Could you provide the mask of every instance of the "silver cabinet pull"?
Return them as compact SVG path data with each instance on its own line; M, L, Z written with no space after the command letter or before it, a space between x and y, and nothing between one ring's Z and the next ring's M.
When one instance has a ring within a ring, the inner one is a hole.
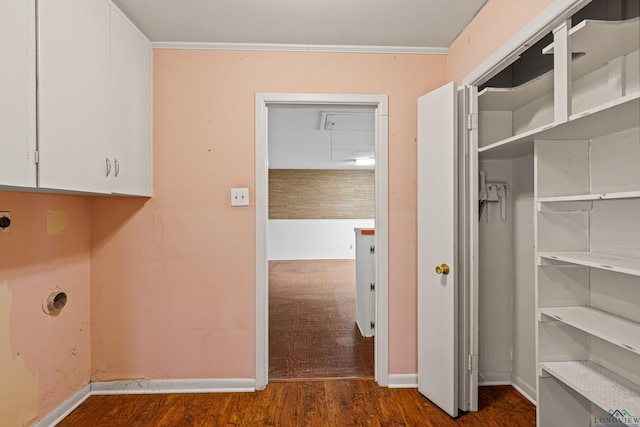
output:
M115 169L114 174L114 178L118 176L119 172L119 163L117 159L114 159L114 165Z
M111 171L111 163L109 159L107 158L105 158L106 166L106 172L105 176L108 177Z

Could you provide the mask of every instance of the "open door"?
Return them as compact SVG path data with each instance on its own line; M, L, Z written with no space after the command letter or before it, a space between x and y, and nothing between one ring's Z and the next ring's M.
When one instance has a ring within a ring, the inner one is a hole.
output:
M450 83L418 99L418 327L418 391L454 418L458 415L458 376L459 372L458 341L458 256L457 252L458 232L458 122L457 89L455 83Z

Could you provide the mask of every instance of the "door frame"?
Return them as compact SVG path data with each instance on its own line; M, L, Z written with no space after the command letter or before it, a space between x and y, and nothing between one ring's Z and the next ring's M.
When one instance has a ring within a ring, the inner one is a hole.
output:
M388 273L389 235L388 212L388 94L323 94L301 93L256 93L255 100L255 339L255 390L264 390L268 382L268 272L268 106L280 104L362 106L371 106L375 108L376 125L375 130L375 152L376 156L375 177L376 271L375 366L375 380L381 386L387 386L389 374L388 363L389 356L388 305Z

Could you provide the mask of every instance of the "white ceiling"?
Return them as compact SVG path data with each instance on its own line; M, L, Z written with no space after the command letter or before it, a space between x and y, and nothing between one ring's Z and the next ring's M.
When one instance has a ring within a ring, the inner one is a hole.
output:
M270 44L321 45L438 48L447 48L487 0L113 0L145 34L153 42L188 42Z
M317 50L328 50L436 52L445 53L450 45L487 0L112 0L116 5L133 21L152 42L208 43L226 45L225 48L252 48L244 45L280 45L272 48L286 50L298 47L322 47ZM274 106L269 108L269 162L271 168L286 169L354 169L374 167L353 166L353 158L374 157L373 109L334 107L292 106ZM319 129L323 112L329 115L329 123L336 123L329 129Z
M269 168L274 169L373 169L373 166L356 166L353 159L375 158L375 130L374 107L366 107L280 105L268 107L268 136Z

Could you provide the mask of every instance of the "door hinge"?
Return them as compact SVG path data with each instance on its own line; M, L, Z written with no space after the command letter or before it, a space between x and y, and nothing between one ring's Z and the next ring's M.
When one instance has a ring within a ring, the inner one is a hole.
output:
M39 152L40 151L36 150L34 152L34 164L39 164Z
M373 321L370 322L370 327L371 329L375 329L375 322Z
M478 355L476 354L470 354L472 355L468 355L468 369L469 371L473 371L478 369Z
M375 291L375 283L370 283L370 289L371 291Z
M472 113L467 115L467 130L473 130L478 128L478 114L476 113Z
M375 252L375 247L376 246L372 245L370 247L370 254L374 254Z

